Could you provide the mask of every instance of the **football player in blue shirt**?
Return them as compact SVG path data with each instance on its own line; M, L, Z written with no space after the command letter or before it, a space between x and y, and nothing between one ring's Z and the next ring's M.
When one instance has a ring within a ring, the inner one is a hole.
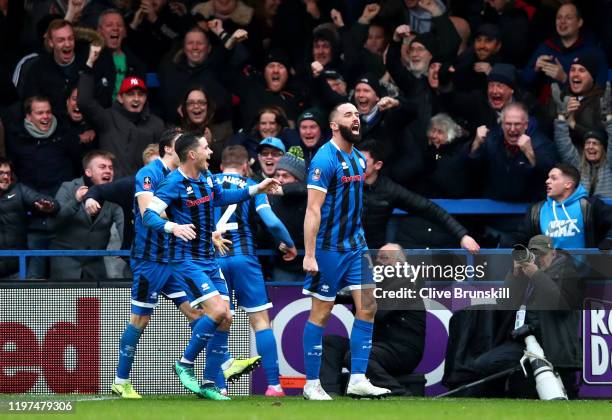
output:
M130 320L121 338L119 358L115 380L111 388L112 392L124 398L141 398L130 382L129 377L139 339L148 324L154 308L157 304L159 294L163 294L174 301L177 307L191 320L200 316L189 304L182 286L170 277L168 264L168 234L154 231L143 226L142 216L159 185L171 171L178 167L179 160L174 150L174 144L180 133L180 129L169 129L162 134L159 145L159 157L138 171L135 177L134 218L135 236L130 261L134 279L131 294L131 311Z
M281 244L281 249L284 253L284 259L289 261L295 258L297 254L293 241L284 225L273 212L265 195L257 195L250 200L221 208L215 207L217 232L223 232L223 237L231 242L226 253L217 259L230 289L234 291L239 306L248 313L251 325L255 333L257 352L261 355L268 385L265 395L274 397L285 396L280 383L276 341L272 331L267 309L273 306L268 299L260 264L256 255L254 232L256 228L255 214L257 214L275 237ZM216 183L225 190L243 189L256 184L255 182L245 176L248 169L248 151L242 146L227 146L223 151L221 168L223 172L214 176Z
M191 339L180 361L175 363L175 370L184 386L204 398L219 400L229 399L221 394L213 382L227 357L229 328L231 324L231 316L227 286L216 261L212 238L214 227L214 206L222 206L245 201L255 194L266 193L277 187L278 181L268 178L259 184L235 191L225 190L213 182L212 174L208 170L208 161L212 153L206 138L190 133L183 133L176 142L175 150L181 162L178 169L170 174L160 185L145 212L143 220L145 225L159 232L171 233L169 257L172 275L187 284L191 294L198 295L196 299L190 298L192 305L202 304L206 313L194 322ZM193 372L193 362L209 341L212 350L206 362L205 382L200 386ZM164 210L168 219L163 219L159 216Z
M304 398L311 400L331 400L319 382L322 347L322 335L332 310L338 290L347 288L351 291L355 305L355 318L350 336L351 362L351 374L346 395L357 397L380 397L390 393L388 389L377 387L371 384L365 376L370 351L376 303L373 294L371 279L365 272L362 276L362 255L367 249L361 222L366 163L365 157L352 146L361 139L359 114L354 104L344 103L335 107L330 114L330 126L333 137L318 150L310 165L308 180L308 200L304 224L305 256L303 262L304 269L307 273L303 293L312 297L312 305L310 315L305 327L303 338L305 367L307 380L303 392Z

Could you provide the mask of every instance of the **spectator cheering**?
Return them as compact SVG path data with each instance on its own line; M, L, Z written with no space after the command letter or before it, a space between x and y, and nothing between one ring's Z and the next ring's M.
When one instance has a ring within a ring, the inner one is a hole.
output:
M98 151L91 151L83 159L84 176L62 184L61 188L56 195L56 200L60 203L61 209L53 221L55 236L51 244L52 249L68 250L79 249L106 249L110 238L112 223L116 224L118 232L123 232L123 213L120 207L116 204L105 202L98 213L91 216L87 213L83 200L90 186L112 182L114 175L113 162L114 156L108 152ZM51 263L51 279L98 280L108 278L103 257L70 257L53 257Z
M91 72L100 52L100 47L92 45L87 63L87 70L81 74L78 86L78 106L82 113L93 125L99 138L100 147L116 156L116 173L118 177L133 175L142 165L141 155L147 145L158 141L163 130L163 121L151 113L147 105L147 88L143 80L133 76L124 79L119 90L116 100L111 108L105 109L98 103L94 95L93 76Z
M53 198L39 193L21 183L15 182L11 162L5 158L0 157L0 231L0 249L27 249L26 229L27 225L27 211L35 211L48 214L58 213L59 205ZM18 269L18 258L0 258L0 279L15 274Z

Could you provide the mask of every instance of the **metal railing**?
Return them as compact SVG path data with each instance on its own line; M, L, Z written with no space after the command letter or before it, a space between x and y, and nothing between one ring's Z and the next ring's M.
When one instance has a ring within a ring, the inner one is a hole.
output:
M493 215L524 214L530 203L510 203L487 199L433 199L431 200L451 214L489 214ZM15 257L19 258L19 267L18 278L22 279L26 278L26 259L29 257L46 257L73 256L77 257L96 256L108 257L113 256L130 257L130 250L0 250L0 257ZM455 250L410 250L418 253L429 252L452 252L459 253L464 251L457 249ZM272 256L277 253L273 250L259 250L257 255L264 256ZM396 217L404 217L409 214L396 208L393 213ZM510 251L500 249L496 250L487 250L487 252L494 253L507 253ZM612 205L612 199L605 199L604 202L609 205ZM473 257L468 254L468 263L471 263Z

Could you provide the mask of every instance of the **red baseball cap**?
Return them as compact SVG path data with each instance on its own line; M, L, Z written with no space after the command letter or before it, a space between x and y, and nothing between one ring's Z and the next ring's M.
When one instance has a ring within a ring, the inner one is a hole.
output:
M140 89L147 93L146 83L143 80L137 77L126 77L122 82L119 90L119 94L125 93L133 89Z

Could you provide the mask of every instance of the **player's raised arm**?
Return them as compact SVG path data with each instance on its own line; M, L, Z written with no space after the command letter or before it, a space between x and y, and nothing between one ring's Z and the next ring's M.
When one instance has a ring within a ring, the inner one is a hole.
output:
M208 177L211 181L214 193L213 207L221 207L238 203L246 200L258 194L266 194L273 191L280 186L280 182L277 180L272 178L268 178L257 184L244 189L234 190L223 189L220 185L212 181L212 176L209 171Z
M321 209L327 193L316 189L312 189L308 188L308 200L304 223L304 236L305 256L303 262L304 271L314 275L318 272L318 265L315 258L315 252L316 242L321 220Z
M288 261L293 260L297 254L294 243L288 231L285 226L272 210L265 195L258 195L256 198L256 209L257 213L272 235L275 240L285 245L281 249L285 255L284 259Z

